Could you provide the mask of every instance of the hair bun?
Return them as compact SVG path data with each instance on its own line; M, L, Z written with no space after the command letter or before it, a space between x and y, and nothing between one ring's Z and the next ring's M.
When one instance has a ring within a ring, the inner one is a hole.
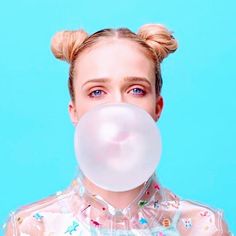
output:
M172 32L171 32L164 26L160 24L144 24L139 30L137 34L138 36L144 40L147 44L153 48L156 53L158 57L160 62L165 58L171 53L175 52L178 46L176 39L173 37Z
M80 29L81 30L69 31L65 31L57 32L53 37L51 41L51 49L55 57L59 59L67 61L69 63L71 63L73 58L74 53L76 52L79 47L84 41L88 36L88 35L84 30Z

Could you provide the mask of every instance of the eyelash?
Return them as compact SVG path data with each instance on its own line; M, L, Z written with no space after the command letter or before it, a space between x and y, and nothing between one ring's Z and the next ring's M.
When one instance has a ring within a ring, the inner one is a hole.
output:
M104 93L105 92L100 89L97 89L95 90L90 93L89 92L89 97L95 98L99 96L93 95L92 95L94 92L101 91Z
M102 89L95 89L97 90L93 90L93 91L89 93L89 97L93 98L97 98L101 96L101 94L97 96L98 95L93 95L94 93L99 91L105 93ZM133 87L130 91L134 90L138 90L141 91L141 95L140 93L134 95L137 96L144 96L146 93L147 92L143 89L136 87L134 89Z
M136 87L131 90L131 91L135 89L143 92L141 93L143 94L138 93L137 96L143 96L147 93L144 91L146 90Z

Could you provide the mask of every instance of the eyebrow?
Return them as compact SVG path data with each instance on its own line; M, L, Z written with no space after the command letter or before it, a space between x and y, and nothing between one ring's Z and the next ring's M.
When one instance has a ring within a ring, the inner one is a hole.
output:
M145 82L149 84L150 87L151 85L151 84L149 80L147 78L143 77L129 76L127 77L125 77L124 80L130 82Z
M126 76L128 77L124 77L124 80L128 82L144 82L148 84L150 87L151 85L151 84L149 80L147 78L143 77L131 76ZM94 78L96 79L91 79L85 82L82 86L83 88L86 84L91 83L109 83L113 80L109 78Z

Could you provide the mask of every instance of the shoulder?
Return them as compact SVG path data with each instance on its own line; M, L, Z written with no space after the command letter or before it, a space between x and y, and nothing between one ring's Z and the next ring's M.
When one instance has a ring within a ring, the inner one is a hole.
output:
M19 208L15 211L10 213L6 224L5 231L5 235L8 236L19 235L23 232L28 235L42 235L45 230L45 223L44 218L50 219L52 221L62 217L66 222L66 218L70 216L70 208L68 203L71 195L72 195L72 191L69 188L64 191L61 191L54 194L43 199L27 205L23 206ZM51 221L47 223L52 223Z
M189 228L191 228L191 231L195 233L197 235L230 235L228 231L228 228L224 220L222 211L214 209L205 205L191 201L184 200L180 200L180 208L182 213L181 226L180 226L182 231L188 231Z
M218 236L226 236L230 235L227 225L224 220L222 211L214 209L208 206L192 201L179 199L179 198L168 190L165 189L166 194L168 201L173 201L173 196L175 196L175 199L178 199L178 207L175 206L175 210L179 213L179 217L177 225L179 232L183 235L201 235L208 236L206 235L213 236L211 235Z

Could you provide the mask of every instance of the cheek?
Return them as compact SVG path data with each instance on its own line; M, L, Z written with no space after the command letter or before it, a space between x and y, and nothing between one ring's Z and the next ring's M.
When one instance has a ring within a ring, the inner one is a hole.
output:
M144 100L137 102L139 103L135 102L131 102L135 105L141 108L151 115L151 116L155 121L156 117L156 104L154 100L151 100L147 99L149 100Z
M146 110L151 116L155 121L156 118L155 108L154 107L150 107L147 109Z
M157 116L156 118L157 113L156 106L156 99L152 99L148 101L147 102L144 107L145 110L151 115L154 120L156 120Z
M87 112L89 111L100 104L105 103L103 102L94 102L88 101L82 98L78 98L76 104L76 113L78 120Z
M81 102L82 103L77 103L76 106L76 113L79 120L81 117L82 116L91 109L92 109L92 108L91 104L89 104Z

